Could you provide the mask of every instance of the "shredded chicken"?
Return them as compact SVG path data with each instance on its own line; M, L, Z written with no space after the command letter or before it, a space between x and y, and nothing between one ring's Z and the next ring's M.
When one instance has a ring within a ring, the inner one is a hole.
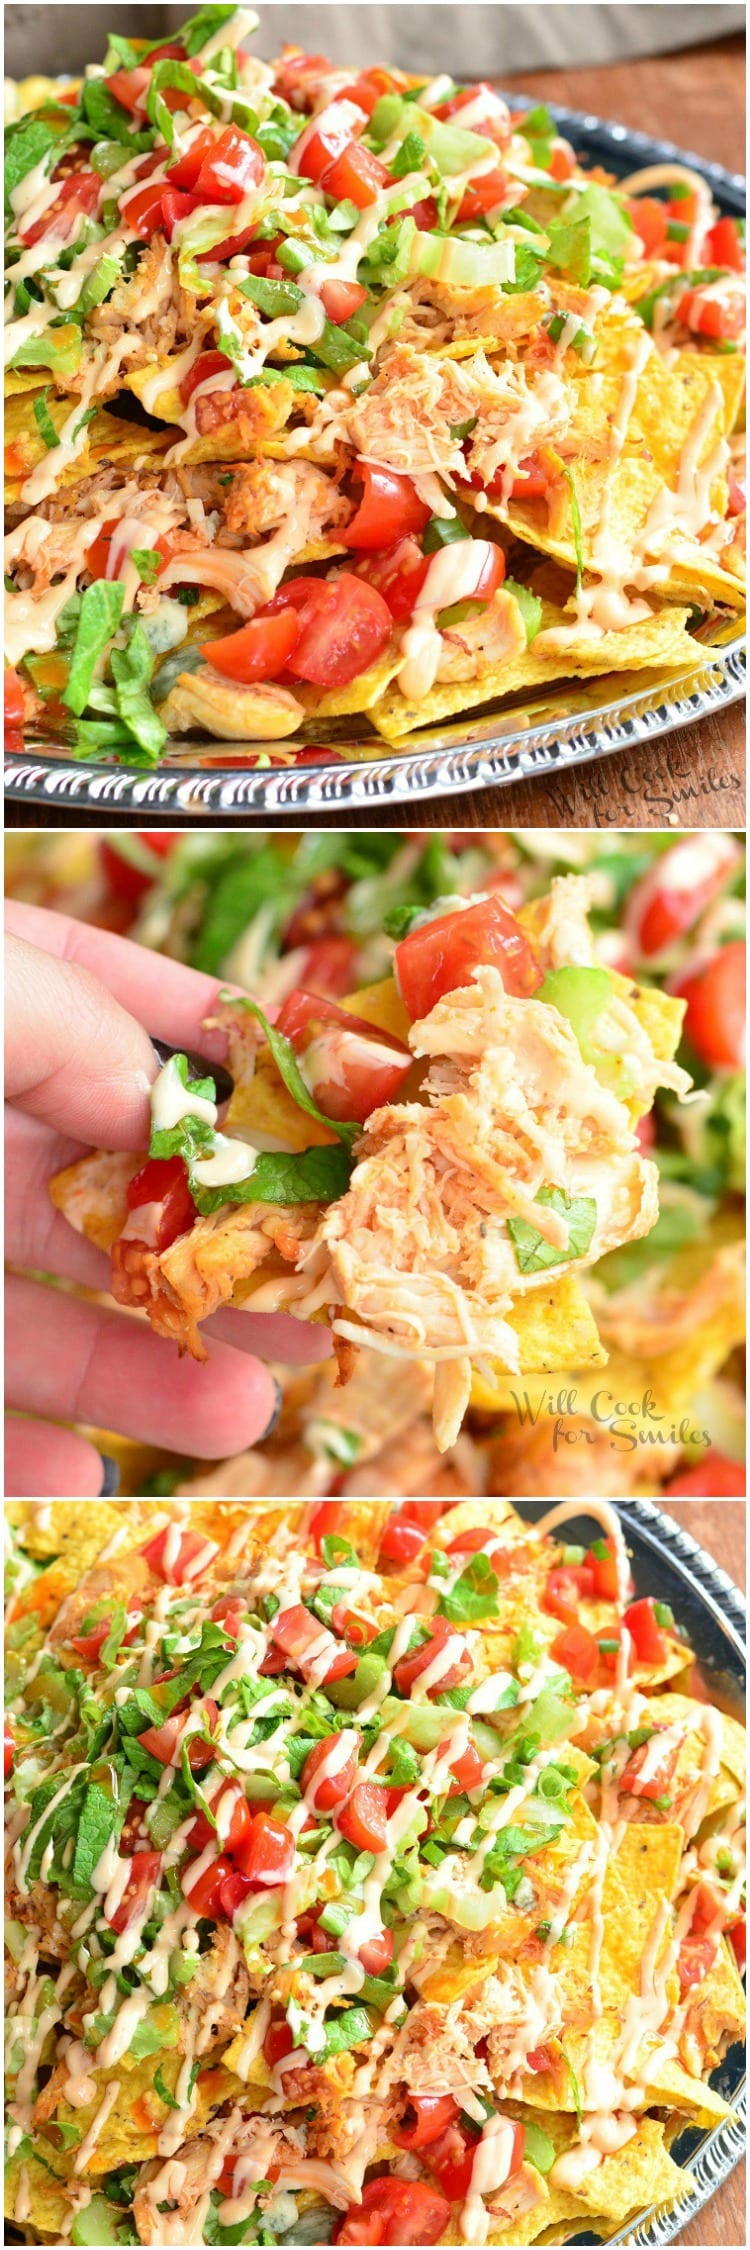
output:
M192 335L196 320L196 300L180 287L173 253L161 233L156 233L141 254L135 272L122 277L109 299L89 315L89 330L99 340L111 345L124 331L140 340L139 354L128 357L130 367L148 364L156 352L163 358Z
M268 1257L272 1246L284 1243L298 1249L314 1224L315 1210L313 1206L281 1207L254 1203L223 1208L199 1220L161 1254L133 1238L123 1237L114 1246L112 1265L112 1292L119 1302L146 1311L153 1327L201 1360L208 1357L199 1327Z

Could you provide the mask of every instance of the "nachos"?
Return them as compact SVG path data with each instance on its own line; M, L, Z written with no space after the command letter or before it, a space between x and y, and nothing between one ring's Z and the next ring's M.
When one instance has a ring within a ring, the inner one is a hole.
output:
M743 2030L743 1731L735 1719L692 1691L691 1651L657 1592L634 1591L620 1524L606 1503L583 1504L591 1544L571 1545L564 1525L581 1510L565 1503L531 1525L503 1501L383 1503L11 1505L6 1770L9 1807L9 2216L21 2240L82 2243L530 2243L634 2225L643 2209L685 2200L692 2182L670 2151L684 2124L713 2125L729 2114L711 2074Z
M62 1172L50 1183L53 1200L77 1229L111 1252L111 1287L119 1302L145 1312L156 1330L204 1359L201 1325L220 1304L253 1298L254 1308L329 1318L344 1379L359 1345L434 1367L434 1418L439 1444L449 1446L459 1431L477 1369L491 1388L499 1370L519 1371L602 1363L605 1357L579 1275L604 1255L648 1234L658 1215L658 1173L637 1135L659 1085L688 1100L690 1076L674 1059L685 1003L600 965L589 927L590 878L567 875L514 916L496 891L420 917L395 949L392 976L340 1006L302 988L289 993L273 1024L252 998L227 996L220 1006L235 1085L224 1128L219 1128L214 1082L190 1077L185 1056L169 1059L154 1082L149 1160L97 1153Z
M257 19L234 6L205 6L166 44L116 36L79 86L51 87L8 131L7 635L10 715L63 727L81 755L136 753L146 763L186 732L263 744L356 716L396 743L425 725L565 680L607 674L686 673L701 660L695 626L732 617L742 605L743 470L734 446L743 399L741 222L717 211L703 177L677 162L618 183L584 170L544 107L513 114L494 87L371 69L350 73L292 47L268 65L247 50Z

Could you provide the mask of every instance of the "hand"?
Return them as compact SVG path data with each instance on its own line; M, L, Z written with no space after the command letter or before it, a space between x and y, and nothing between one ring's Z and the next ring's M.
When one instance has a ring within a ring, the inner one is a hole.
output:
M102 1493L104 1462L92 1442L57 1422L84 1423L202 1459L223 1458L253 1446L272 1429L279 1407L278 1385L255 1353L297 1363L316 1362L331 1351L328 1331L285 1317L224 1310L205 1324L206 1337L215 1339L207 1366L178 1357L175 1347L137 1319L48 1285L39 1274L106 1294L109 1286L108 1258L76 1233L49 1200L48 1179L97 1144L109 1150L146 1151L150 1118L146 1087L159 1068L148 1034L223 1060L225 1036L201 1030L220 988L216 981L119 937L46 910L14 902L7 906L6 1091L6 1254L11 1266L6 1301L6 1398L12 1413L7 1425L6 1492L11 1495L86 1497Z

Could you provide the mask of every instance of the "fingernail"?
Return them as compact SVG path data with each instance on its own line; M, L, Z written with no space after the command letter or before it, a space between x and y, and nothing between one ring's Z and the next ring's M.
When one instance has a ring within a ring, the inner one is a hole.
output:
M152 1039L152 1045L161 1067L179 1053L185 1054L188 1063L189 1079L210 1076L215 1083L217 1104L220 1108L230 1099L234 1089L234 1082L230 1073L225 1066L218 1064L191 1050L175 1047L158 1039Z
M282 1408L283 1398L281 1387L276 1379L272 1378L275 1397L275 1401L272 1413L267 1425L261 1433L257 1442L264 1442L274 1431L278 1424Z
M103 1498L115 1496L119 1492L120 1480L120 1469L118 1463L113 1457L101 1454L101 1459L104 1473L99 1496Z

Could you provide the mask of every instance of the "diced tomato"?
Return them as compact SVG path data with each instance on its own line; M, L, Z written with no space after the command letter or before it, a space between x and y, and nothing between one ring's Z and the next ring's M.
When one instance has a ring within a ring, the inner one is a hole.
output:
M361 1649L377 1636L378 1628L375 1623L350 1610L342 1602L333 1609L331 1622L335 1631Z
M161 1764L179 1766L181 1753L181 1740L185 1724L185 1713L174 1712L159 1726L150 1727L137 1737L144 1748ZM214 1752L212 1745L191 1734L188 1738L188 1760L191 1770L198 1771L212 1763ZM203 1714L206 1731L213 1734L218 1717L218 1706L212 1698L205 1697Z
M510 490L510 496L513 500L532 501L546 497L550 487L550 472L539 457L532 455L520 461L517 474L514 478ZM489 488L492 492L502 485L504 473L500 469Z
M312 1539L319 1554L321 1551L321 1542L324 1537L338 1534L346 1513L346 1503L340 1500L329 1499L321 1502L314 1511L308 1525L307 1536Z
M473 1526L465 1529L448 1543L447 1554L454 1555L476 1553L488 1547L493 1535L489 1526Z
M383 96L395 90L395 82L391 74L383 69L375 68L364 72L349 86L344 89L340 99L352 101L363 110L367 117L371 116L378 103Z
M308 1754L302 1770L300 1787L315 1812L329 1812L348 1797L353 1787L357 1770L356 1748L349 1754L343 1764L316 1784L316 1776L327 1762L334 1747L344 1739L339 1731L329 1735L317 1742Z
M308 947L303 965L304 988L329 996L345 995L351 988L357 946L351 937L331 935L316 940Z
M338 1813L336 1823L342 1835L360 1851L379 1853L385 1848L387 1836L386 1828L388 1813L386 1793L382 1787L370 1782L361 1782L356 1785L347 1801Z
M180 1236L191 1228L196 1217L196 1208L189 1188L186 1169L182 1158L175 1156L167 1159L149 1159L130 1181L126 1193L128 1210L132 1212L144 1206L149 1206L149 1248L160 1253ZM206 1544L196 1533L183 1534L184 1539L192 1542L191 1552L197 1553L200 1546ZM173 1578L172 1583L181 1583L179 1579ZM159 1536L164 1544L165 1533ZM158 1207L158 1215L153 1207Z
M450 1770L458 1789L464 1792L470 1792L481 1784L484 1773L484 1763L474 1744L470 1742L464 1752L452 1762Z
M654 1763L655 1751L652 1737L634 1751L619 1777L618 1786L620 1791L654 1803L668 1795L671 1782L673 1778L679 1752L676 1744L667 1747L659 1756L658 1763ZM646 1779L642 1778L645 1769Z
M701 1060L711 1069L738 1071L744 1067L746 1030L745 1021L745 947L739 938L720 948L703 968L682 980L677 988L679 996L687 1000L684 1028L687 1038Z
M744 1970L746 1963L746 1921L744 1916L728 1929L729 1942L734 1953L736 1962L740 1971Z
M181 153L174 162L169 163L166 179L169 187L189 192L196 188L203 162L209 159L218 146L216 133L207 125L192 140L188 148Z
M574 151L568 142L560 137L556 137L553 143L548 169L551 178L557 182L562 183L571 178L575 170L576 160Z
M390 1561L405 1565L413 1561L421 1554L425 1544L425 1532L421 1527L409 1521L401 1514L393 1514L387 1520L382 1533L378 1553L378 1562Z
M451 2202L464 2202L469 2192L474 2161L480 2137L478 2131L469 2130L453 2121L435 2141L428 2142L423 2162L436 2178L442 2190Z
M535 2074L546 2072L552 2068L552 2054L549 2045L543 2045L530 2051L526 2058L525 2068Z
M294 2045L294 2037L285 2018L278 2018L270 2023L263 2045L264 2058L271 2069L276 2068L281 2061L292 2052Z
M145 241L162 225L162 202L164 191L164 183L147 181L144 185L122 200L120 208L122 221L125 227L131 229Z
M196 1863L192 1862L182 1870L180 1878L183 1892L191 1908L200 1915L215 1918L222 1912L221 1892L225 1881L232 1877L233 1871L231 1860L221 1852L198 1876L194 1882L190 1881L192 1868Z
M678 301L676 309L677 319L692 332L714 341L735 341L742 337L745 323L744 299L739 292L730 299L721 300L710 295L708 289L699 287L687 291Z
M393 2129L392 2137L398 2146L418 2151L436 2141L447 2128L453 2124L460 2114L458 2104L453 2096L436 2094L411 2094L401 2124Z
M457 1643L446 1669L440 1672L427 1692L431 1696L458 1686L471 1670L471 1656L461 1636L455 1634L447 1619L439 1616L429 1622L427 1640L398 1659L394 1673L395 1686L401 1695L409 1696L414 1686L434 1663L441 1651L452 1641Z
M171 242L176 228L184 222L196 210L202 207L202 196L197 192L185 193L165 187L162 194L162 226L166 239Z
M321 184L326 172L354 142L354 137L365 125L365 112L349 97L339 97L320 110L311 123L302 133L293 151L292 162L295 174Z
M7 1779L13 1767L15 1749L15 1740L7 1720L4 1724L4 1774Z
M4 704L4 716L6 725L14 728L23 722L25 711L25 704L23 684L17 672L11 666L5 669Z
M403 623L410 618L425 582L430 564L430 557L423 554L414 537L397 541L395 545L378 554L374 551L362 550L362 558L355 567L382 595L387 604L394 622Z
M235 1915L253 1887L249 1878L235 1869L222 1879L219 1894L219 1909L223 1917L229 1921L233 1920Z
M315 1101L327 1116L364 1123L373 1110L394 1099L411 1067L413 1059L407 1049L374 1030L372 1026L320 996L297 989L284 1002L275 1026L290 1040L297 1053L304 1058Z
M439 210L436 198L428 197L420 200L410 208L410 215L414 218L418 231L432 232L437 226L439 217Z
M658 857L653 865L631 890L625 910L625 927L641 954L648 958L657 955L692 928L706 907L722 888L739 861L738 846L732 837L704 832L698 836L688 834Z
M480 96L486 97L487 107L486 117L477 114L470 129L485 138L492 139L498 147L505 147L511 137L512 123L507 106L494 89L486 80L464 88L447 102L436 106L434 113L441 120L456 116L460 118L460 111L469 106L474 108Z
M704 260L709 265L722 267L739 273L745 270L745 250L740 231L740 222L736 218L724 214L708 232L704 245Z
M85 1662L95 1662L111 1630L112 1619L110 1614L94 1626L89 1633L71 1637L71 1645ZM133 1599L128 1610L128 1616L132 1615L133 1623L130 1632L125 1635L123 1646L133 1639L142 1611L142 1604Z
M595 1637L577 1623L566 1627L556 1638L552 1644L549 1653L556 1663L569 1672L576 1685L588 1685L596 1676L599 1664L599 1648Z
M422 532L430 518L430 510L420 499L410 478L366 461L356 463L354 474L364 485L363 497L354 516L341 534L347 545L355 548L380 550L407 536Z
M129 69L119 70L106 78L104 83L107 90L123 109L133 115L139 110L145 112L151 76L151 69L144 65Z
M618 1596L617 1556L613 1539L608 1536L601 1543L607 1552L598 1555L591 1549L588 1553L583 1567L587 1577L581 1583L581 1591L592 1592L595 1597L603 1600L616 1601Z
M571 1625L577 1622L578 1609L581 1597L592 1598L594 1590L593 1574L583 1567L579 1569L561 1566L550 1572L541 1599L541 1606L546 1613L559 1619L562 1623Z
M478 175L476 179L469 181L459 206L457 217L459 224L468 223L494 209L513 200L515 193L514 182L498 167Z
M211 1607L211 1621L223 1623L225 1636L236 1641L239 1637L243 1609L241 1597L237 1595L231 1595L223 1598Z
M117 1907L109 1920L109 1927L122 1934L136 1914L140 1914L152 1890L158 1882L162 1865L162 1853L152 1850L135 1852L131 1857L127 1884Z
M367 1975L380 1977L391 1963L394 1949L394 1939L392 1930L385 1928L365 1942L359 1949L358 1957Z
M278 1613L270 1626L272 1638L285 1658L300 1671L305 1678L310 1678L308 1652L320 1643L322 1629L318 1620L303 1605L299 1604ZM321 1684L326 1684L349 1674L356 1669L357 1659L353 1652L340 1651L334 1657Z
M728 471L728 514L730 518L744 515L746 511L746 477L730 464Z
M333 2240L335 2244L428 2245L439 2243L450 2221L450 2209L445 2197L421 2182L403 2181L394 2176L384 2176L368 2182L363 2188L361 2203L351 2205L335 2229Z
M629 1606L624 1612L624 1624L631 1637L638 1661L649 1666L662 1664L668 1653L669 1643L664 1631L657 1625L653 1597L644 1597Z
M196 191L200 199L212 204L235 205L241 203L251 190L260 184L265 174L265 158L262 148L250 135L234 125L228 125L204 152L196 183Z
M144 1801L134 1797L129 1802L119 1841L119 1851L122 1857L130 1857L143 1848L144 1818L148 1808Z
M201 646L201 655L220 673L242 684L248 684L256 680L275 680L283 671L300 636L300 621L296 611L290 607L271 617L256 616L233 634Z
M472 984L475 967L497 966L506 992L516 997L529 997L543 981L538 959L522 928L496 893L475 905L419 925L395 949L395 974L399 990L411 1021L421 1020L449 992Z
M285 42L274 80L275 90L296 110L304 110L313 104L315 93L321 79L332 70L333 66L329 58L319 54L309 56L295 46Z
M301 634L287 666L287 673L324 689L348 685L374 662L391 637L392 619L387 605L377 590L351 573L342 570L334 580L316 580L301 609ZM289 598L294 581L282 588L285 600Z
M665 202L654 196L643 195L626 199L626 208L643 248L645 256L649 258L663 255L668 221L668 210Z
M175 1530L173 1526L166 1526L140 1551L151 1569L167 1583L180 1586L188 1580L193 1583L205 1574L216 1552L216 1546L203 1535L193 1530L179 1530L176 1547L174 1547ZM194 1570L190 1567L201 1556L200 1567Z
M343 324L352 318L367 300L368 292L363 285L353 280L333 278L321 282L320 295L327 318L335 324Z
M668 1495L721 1497L734 1496L746 1497L746 1472L743 1466L731 1460L716 1449L711 1448L702 1461L691 1468L683 1470L667 1486Z
M286 1883L294 1866L295 1850L294 1837L286 1826L264 1809L251 1816L249 1829L234 1851L234 1861L240 1872L250 1878L251 1882L266 1887L278 1886Z
M212 1813L216 1816L218 1806L226 1799L232 1801L228 1824L225 1807L222 1818L222 1832L220 1839L204 1813L199 1813L188 1830L187 1845L196 1855L200 1854L214 1841L220 1841L223 1850L233 1857L237 1847L249 1833L251 1824L251 1812L239 1781L229 1779L221 1783L209 1801Z
M323 174L320 183L325 195L332 201L351 200L361 209L368 208L391 182L389 172L381 160L359 143L352 141Z
M94 539L87 547L85 557L85 566L92 579L101 579L112 575L109 568L112 539L119 528L119 518L113 518L102 523Z
M117 898L129 904L138 902L156 879L156 868L150 873L134 864L123 856L115 841L104 839L99 843L99 858L102 871L106 876L108 889ZM140 832L136 840L144 845L156 857L166 857L182 838L179 832L149 832ZM92 572L93 576L106 575L106 566L103 572Z
M401 1514L407 1521L424 1526L426 1531L457 1503L446 1499L423 1499L406 1501L401 1510Z
M92 215L97 210L104 183L96 172L84 168L70 174L60 182L59 192L54 202L36 223L25 229L19 229L20 238L28 248L34 245L49 233L59 233L64 223L67 236L74 233L77 220L84 215Z

